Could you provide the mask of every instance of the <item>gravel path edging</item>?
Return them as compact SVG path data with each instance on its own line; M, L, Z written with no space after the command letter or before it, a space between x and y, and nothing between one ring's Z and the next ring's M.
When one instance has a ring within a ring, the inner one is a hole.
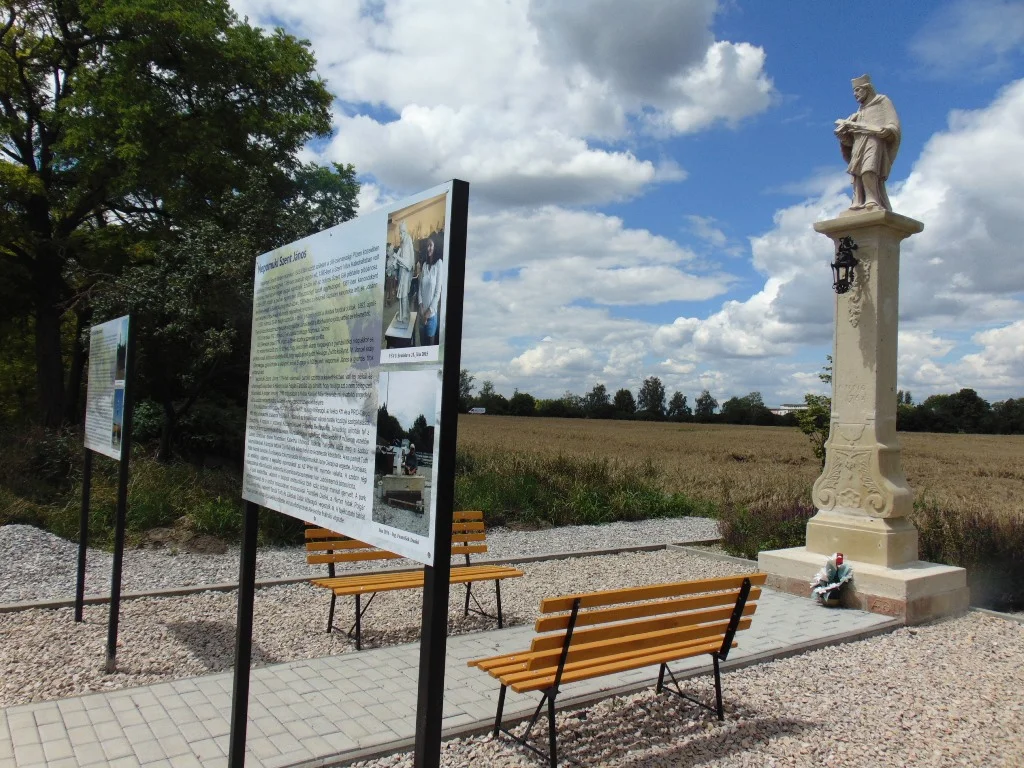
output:
M708 542L689 542L686 544L671 544L667 545L668 549L681 551L696 556L719 561L730 562L743 565L754 566L758 566L758 561L734 556L710 550L698 549L693 545L716 544L721 539Z
M1002 612L981 608L973 607L969 610L993 617L1002 619L1018 623L1024 625L1024 613L1018 613L1020 614Z
M705 554L699 550L693 550L674 544L651 544L605 549L583 550L508 558L476 560L473 565L521 564L561 559L640 552L651 552L674 548L682 549L693 554ZM122 593L121 600L127 600L154 597L179 597L209 591L228 592L237 589L238 582L225 582L213 584L176 587L138 592ZM76 601L72 599L29 601L0 604L0 613L34 609L56 609L74 607ZM277 579L258 580L254 586L258 589L308 582L311 577L300 576ZM84 598L84 605L93 605L109 603L110 595L92 595ZM381 569L366 571L358 571L360 575L374 575L416 570L416 568L403 569ZM693 544L713 544L720 540L713 539L689 543Z
M721 671L725 673L833 646L866 640L904 627L896 618L885 623L860 630L852 630L835 636L808 641L783 648L721 663ZM414 739L406 738L345 754L343 758L326 757L290 764L285 768L342 768L357 762L379 758L410 751L415 747ZM652 687L653 678L648 681L615 687L592 693L574 696L566 695L559 697L558 712L587 707L608 698L636 693ZM493 719L442 729L442 740L470 737L490 733L493 729ZM676 679L680 681L691 679L709 674L709 669L694 669L675 674ZM511 717L503 721L503 727L510 728L531 718L528 713L520 717ZM723 556L728 559L747 563L751 561ZM669 544L668 549L687 549ZM514 742L508 741L510 748L514 748Z

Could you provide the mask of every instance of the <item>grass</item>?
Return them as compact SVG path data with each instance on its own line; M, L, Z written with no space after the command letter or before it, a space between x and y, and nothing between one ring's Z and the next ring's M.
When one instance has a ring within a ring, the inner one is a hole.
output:
M459 424L459 447L468 454L490 453L619 461L626 457L634 464L652 463L658 470L658 486L667 493L678 493L717 507L738 506L781 509L799 501L810 502L810 488L821 470L805 435L792 428L483 416L461 416ZM1012 517L1024 511L1024 436L962 435L900 432L902 465L918 502L948 511Z

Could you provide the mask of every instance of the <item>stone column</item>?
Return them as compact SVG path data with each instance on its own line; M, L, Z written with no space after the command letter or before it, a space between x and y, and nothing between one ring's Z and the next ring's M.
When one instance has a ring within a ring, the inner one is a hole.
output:
M847 235L858 245L853 288L835 297L832 412L824 471L813 486L813 500L819 511L807 526L807 550L824 556L841 550L848 559L889 567L917 561L917 529L905 518L912 510L913 494L902 471L896 431L896 396L900 241L923 230L923 223L885 210L843 216L815 224L815 229L836 241Z
M896 394L899 264L900 242L923 229L922 223L888 211L848 212L835 219L815 223L815 229L836 241L848 235L857 244L854 283L847 293L836 295L831 425L826 448L826 466L813 487L813 499L819 511L807 524L806 546L759 553L759 569L769 574L768 586L809 597L808 583L829 555L841 551L853 570L853 581L842 593L843 605L891 615L911 624L965 611L970 599L964 569L918 561L918 532L906 516L912 511L913 495L902 470L896 431Z

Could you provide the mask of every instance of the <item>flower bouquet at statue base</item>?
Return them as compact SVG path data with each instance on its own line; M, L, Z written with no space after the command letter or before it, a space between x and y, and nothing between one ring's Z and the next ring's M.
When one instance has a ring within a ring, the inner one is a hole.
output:
M853 575L852 568L844 562L843 553L837 553L827 558L825 564L810 583L812 594L816 596L821 603L830 607L837 607L840 603L840 591L843 585L852 579Z

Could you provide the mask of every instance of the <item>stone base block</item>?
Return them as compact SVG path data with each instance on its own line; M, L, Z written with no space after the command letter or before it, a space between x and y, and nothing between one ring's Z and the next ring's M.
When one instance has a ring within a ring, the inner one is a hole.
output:
M810 552L826 555L841 551L847 560L877 565L887 569L917 562L918 554L918 533L914 525L905 518L875 518L836 512L820 511L807 523L806 544Z
M414 475L405 476L401 475L385 475L382 479L381 491L385 496L397 493L417 493L422 494L425 489L426 480L424 476Z
M946 616L959 615L969 608L969 595L965 569L920 561L915 561L891 569L845 557L845 561L852 567L855 576L842 590L842 605L894 617L909 625L922 623ZM767 586L789 593L810 597L809 583L824 563L825 557L804 547L761 552L758 559L759 569L768 574Z

